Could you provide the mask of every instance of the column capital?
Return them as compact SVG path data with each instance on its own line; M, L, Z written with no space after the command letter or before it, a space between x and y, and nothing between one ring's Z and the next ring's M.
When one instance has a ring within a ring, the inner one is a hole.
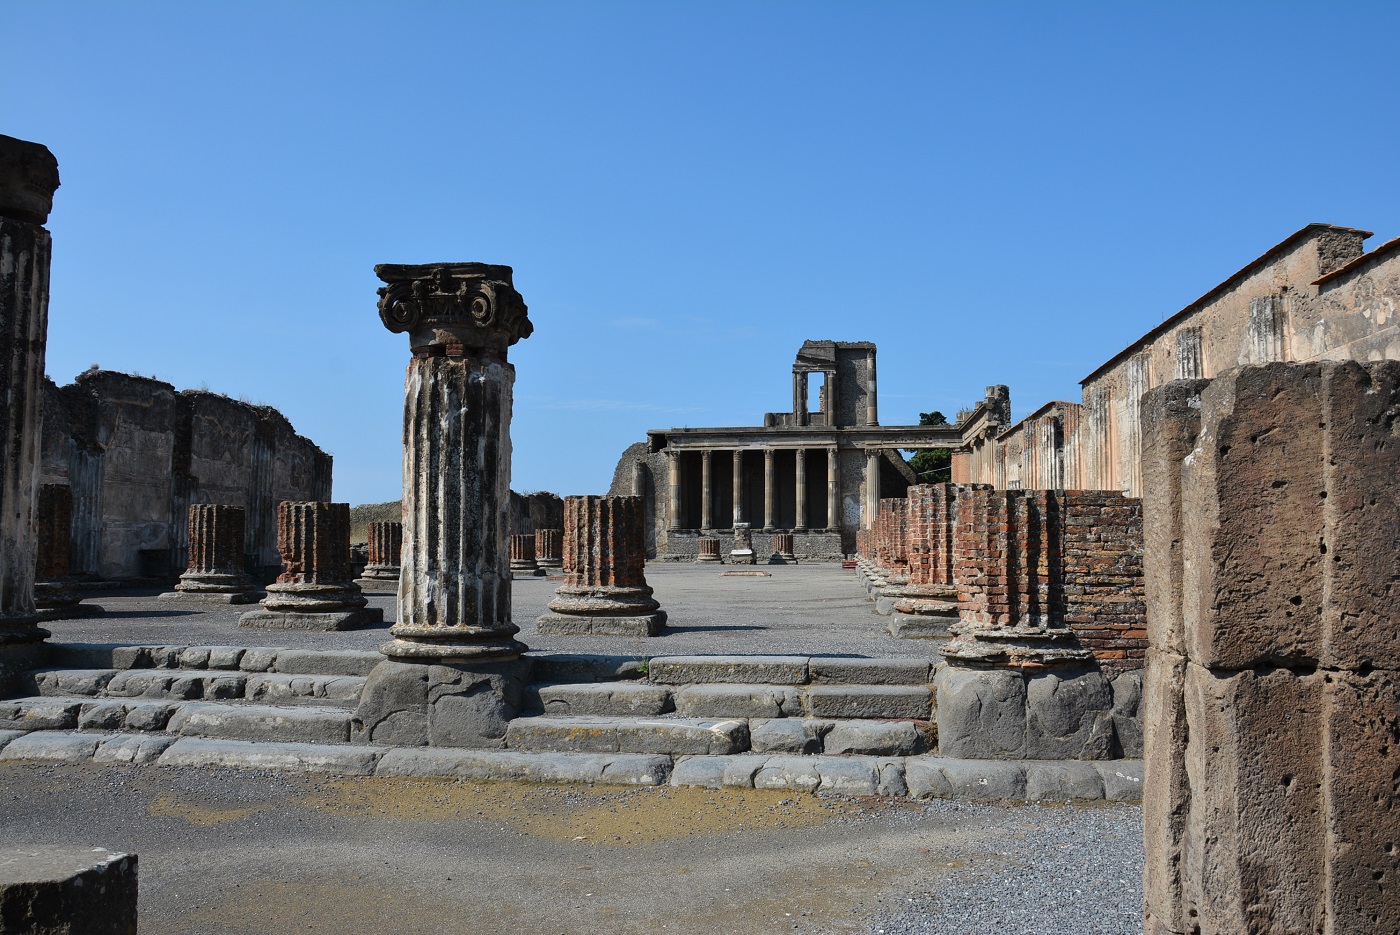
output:
M392 333L410 332L410 344L415 352L430 349L427 355L476 356L480 350L499 351L504 358L505 349L534 332L525 302L513 285L513 272L510 266L466 262L422 265L376 264L374 273L387 284L378 290L380 319Z
M48 148L41 144L0 135L0 215L38 224L45 224L52 207L53 196L60 183L57 161Z

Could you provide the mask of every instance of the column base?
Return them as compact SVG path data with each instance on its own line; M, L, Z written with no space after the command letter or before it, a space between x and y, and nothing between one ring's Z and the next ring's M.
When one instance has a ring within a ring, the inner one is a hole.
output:
M359 629L383 623L383 610L368 607L345 611L315 612L303 612L268 610L252 611L239 616L239 628L318 631L330 632Z
M562 560L551 561L547 560L538 562L541 573L547 576L563 575L563 571Z
M339 582L333 584L277 583L267 586L267 595L262 602L265 610L293 614L312 614L352 612L364 608L367 602L359 587L351 582Z
M525 666L516 660L460 662L454 663L444 659L388 659L378 663L368 676L351 724L350 743L416 747L500 748L503 744L508 722L520 713Z
M650 637L660 635L666 628L667 613L659 610L653 613L631 616L620 616L552 613L540 616L536 622L536 631L542 635L584 635Z
M733 549L729 554L729 564L746 564L751 565L756 564L756 557L754 551L750 549Z
M398 579L368 578L358 578L353 581L362 591L377 593L397 593L398 587Z
M420 627L396 625L389 629L395 639L382 645L378 651L391 659L404 662L437 663L497 661L513 660L529 650L527 645L511 638L519 630L512 623L502 627L492 628L464 626L442 626Z
M986 624L963 621L949 628L954 638L940 648L940 652L950 663L976 667L1038 668L1093 660L1092 651L1079 645L1075 632L1066 627L1034 626L1009 626L991 627Z
M80 619L89 618L105 614L105 608L99 605L78 602L51 607L39 608L37 612L41 621L48 621L64 619Z
M243 593L257 590L257 584L251 576L241 573L196 573L188 571L182 574L174 590L183 593Z
M158 595L158 600L182 602L194 604L210 604L233 605L253 604L261 601L265 596L263 592L254 590L239 592L213 592L179 591L165 592Z
M540 576L544 574L538 563L533 560L512 560L509 567L511 572L514 577L533 577Z
M394 566L369 564L365 568L361 577L354 579L354 584L358 586L363 590L379 592L388 591L397 591L401 573L401 566Z
M695 560L698 563L721 563L721 556L717 554L713 554L699 553Z

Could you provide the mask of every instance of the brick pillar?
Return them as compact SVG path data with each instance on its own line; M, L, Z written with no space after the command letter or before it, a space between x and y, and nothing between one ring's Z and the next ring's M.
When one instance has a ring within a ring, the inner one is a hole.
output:
M34 590L36 607L41 618L47 620L93 616L104 612L102 607L82 602L81 593L70 576L70 557L73 501L71 488L67 485L45 484L40 487L36 514L37 526L37 558Z
M543 574L535 558L535 536L531 533L525 534L511 534L510 539L509 566L513 576L520 577L532 577Z
M1395 436L1400 400L1400 363L1275 364L1227 372L1204 387L1187 380L1155 388L1143 398L1143 466L1149 649L1144 803L1146 935L1182 932L1390 932L1400 913L1400 790L1400 613L1397 609L1400 450Z
M655 636L664 629L666 618L645 579L644 504L637 497L571 496L564 499L564 582L548 606L551 612L537 619L537 631L549 635L576 634Z
M721 563L720 546L720 539L716 537L700 537L696 561L703 563Z
M401 577L401 558L403 538L403 524L395 521L376 521L368 524L367 562L362 575L354 582L363 589L371 591L397 591Z
M892 635L901 638L947 638L950 634L949 628L959 621L956 586L953 574L953 541L957 515L956 506L959 487L951 484L914 485L907 489L906 544L909 580L893 602L894 617L889 626Z
M36 549L34 515L40 452L43 383L45 366L51 239L44 227L59 180L56 160L44 146L0 135L0 389L0 558L0 697L4 697L18 671L37 661L48 631L39 627L34 595Z
M771 541L771 550L782 562L795 563L794 546L794 538L792 533L779 533L772 536Z
M535 550L537 563L546 573L553 572L562 572L562 565L563 531L559 529L540 529L535 532Z
M244 613L240 619L240 627L267 629L346 630L382 622L382 610L367 607L359 586L350 579L349 504L282 500L278 508L278 548L284 567L276 582L268 586L261 610Z
M192 504L188 509L187 520L188 564L173 591L160 595L160 599L190 602L234 604L256 603L260 596L256 581L245 572L245 511L243 507L219 504Z

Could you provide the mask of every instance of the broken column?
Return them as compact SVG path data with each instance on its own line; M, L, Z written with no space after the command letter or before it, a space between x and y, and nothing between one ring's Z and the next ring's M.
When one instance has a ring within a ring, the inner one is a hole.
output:
M361 576L354 581L363 591L397 591L401 572L400 560L403 538L403 523L392 521L376 521L368 524L367 534L368 542L367 562Z
M0 698L12 690L18 673L41 662L48 631L39 627L33 592L36 551L33 509L37 492L46 343L51 239L44 227L59 180L56 160L45 146L0 135Z
M558 574L562 572L563 558L562 559L563 533L562 529L540 529L535 531L535 544L536 560L539 566L545 574Z
M771 551L770 564L796 563L796 559L793 551L794 547L794 537L792 533L779 533L772 536L770 546Z
M888 628L894 637L945 639L950 636L949 628L959 621L956 584L953 572L953 542L957 519L956 503L960 486L951 484L910 486L907 493L907 559L909 571L908 582L892 602L893 616Z
M509 568L514 577L533 577L543 574L535 558L535 534L514 534L510 535L509 556Z
M256 603L261 597L254 579L245 572L245 512L244 507L220 504L192 504L188 512L188 566L173 591L161 594L160 599L230 604Z
M524 675L519 659L528 647L514 638L507 537L510 512L510 431L514 369L507 359L508 348L533 332L526 304L514 287L511 267L477 263L431 265L379 265L375 273L387 284L379 290L379 318L392 333L408 333L413 356L407 368L403 432L405 515L402 574L394 639L380 648L387 658L370 674L351 728L355 740L395 745L501 746L507 723L519 710Z
M729 556L729 564L756 564L756 558L752 543L752 528L750 523L734 522L734 541Z
M698 541L698 549L696 561L702 563L721 563L720 542L719 537L700 537Z
M903 588L908 582L907 528L908 512L908 498L882 498L880 502L877 524L877 539L878 543L877 562L883 581L874 588L871 595L875 600L877 613L888 615L894 613L893 602L903 594Z
M350 579L349 504L306 501L282 501L278 509L278 548L284 568L274 584L269 585L260 610L247 612L240 617L239 626L249 628L335 631L355 629L383 622L381 609L369 608L359 586Z
M1400 915L1400 805L1400 614L1397 610L1400 449L1396 442L1400 363L1273 364L1230 371L1209 382L1181 381L1149 390L1142 403L1149 651L1145 693L1147 707L1144 807L1146 935L1182 933L1391 931Z
M573 496L565 498L564 583L548 606L551 613L538 617L537 632L551 635L584 634L638 636L657 636L664 628L666 617L645 581L644 508L641 497Z
M40 487L37 512L37 558L34 590L36 607L42 620L68 619L95 616L104 612L100 606L84 603L76 584L70 576L70 548L73 500L71 488L66 485L46 484Z

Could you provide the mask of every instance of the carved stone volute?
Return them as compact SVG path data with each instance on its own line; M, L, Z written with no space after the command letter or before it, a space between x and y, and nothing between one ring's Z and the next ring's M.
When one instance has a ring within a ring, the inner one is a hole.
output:
M381 322L393 333L408 332L414 352L444 353L450 356L474 355L483 349L501 353L534 331L523 297L514 289L510 266L475 263L447 263L415 265L379 264L374 271L386 285L378 289Z

